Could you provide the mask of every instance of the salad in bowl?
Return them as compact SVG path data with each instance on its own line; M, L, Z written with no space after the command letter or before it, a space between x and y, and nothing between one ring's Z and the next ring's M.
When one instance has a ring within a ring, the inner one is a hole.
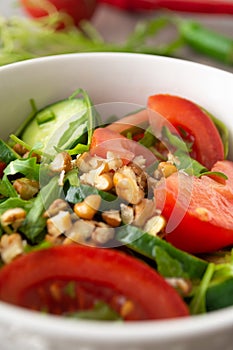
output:
M59 92L56 84L53 91L47 86L42 95L38 95L38 86L27 96L31 83L23 89L24 105L19 120L15 117L17 127L7 130L0 141L0 255L1 259L0 280L0 300L3 307L42 322L46 319L53 327L65 325L97 325L97 329L108 327L116 333L122 329L135 332L137 327L163 325L192 325L197 318L204 319L232 309L233 301L231 290L233 285L232 262L233 228L233 167L228 119L224 120L205 100L188 93L184 87L163 87L163 77L156 73L161 80L154 89L151 81L143 92L144 103L135 101L125 87L126 95L120 100L122 82L114 89L112 100L100 97L93 87L91 79L81 75L81 70L79 76L68 81L70 93ZM107 59L112 63L113 75L120 66L113 55L91 55L85 54L42 59L11 65L19 75L25 70L28 74L37 64L40 70L55 62L57 73L64 60L73 64L86 59L94 70L94 62L100 65ZM117 58L136 62L142 60L156 66L172 63L184 69L192 69L192 64L176 60L162 59L158 62L149 56L119 54ZM219 75L225 72L193 64L194 68ZM159 348L180 340L171 336L166 344L157 340ZM119 341L132 344L127 336L118 333ZM146 342L141 332L143 346L153 340L150 333ZM2 69L3 80L11 66ZM106 79L106 96L110 82ZM232 82L231 74L225 73ZM41 78L36 74L38 84ZM9 115L16 112L9 109ZM148 73L145 68L145 81Z

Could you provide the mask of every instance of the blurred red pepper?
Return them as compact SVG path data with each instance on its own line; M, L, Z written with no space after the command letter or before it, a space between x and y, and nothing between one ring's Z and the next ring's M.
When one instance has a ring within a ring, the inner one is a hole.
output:
M67 14L72 18L75 25L78 26L80 21L84 19L89 20L94 13L97 5L97 0L49 0L45 1L33 0L20 0L20 4L27 14L35 18L40 18L48 15L57 11ZM61 21L61 24L57 27L63 29L65 22Z
M233 14L233 0L191 0L193 1L185 0L99 0L100 2L110 4L117 7L127 10L131 11L150 10L167 9L176 11L187 12L191 12L223 14Z

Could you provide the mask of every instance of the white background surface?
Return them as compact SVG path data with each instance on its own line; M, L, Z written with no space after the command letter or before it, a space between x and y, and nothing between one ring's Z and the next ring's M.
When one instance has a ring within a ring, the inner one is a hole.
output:
M161 12L147 13L133 13L119 10L108 5L99 5L92 19L92 21L105 40L116 43L122 43L134 28L139 21L147 18L159 16ZM210 28L227 35L233 38L233 15L206 15L197 14L193 15L180 13L179 15L185 17L192 17ZM213 66L229 71L233 73L233 66L230 67L206 57L204 57L186 48L181 53L183 58ZM24 15L18 4L18 0L0 0L0 15L7 17L13 15ZM165 41L173 35L170 28L162 32L159 43Z

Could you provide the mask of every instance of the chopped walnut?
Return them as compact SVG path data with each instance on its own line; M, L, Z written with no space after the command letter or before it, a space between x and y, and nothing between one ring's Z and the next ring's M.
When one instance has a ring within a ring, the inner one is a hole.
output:
M155 236L160 235L160 237L163 235L165 226L166 226L166 221L164 217L160 215L156 215L152 217L145 223L143 230L144 228L144 231L153 236Z
M0 251L3 262L7 264L14 260L18 256L23 254L24 250L23 242L21 237L19 233L15 233L8 235L9 234L5 234L1 237L0 246Z
M49 234L53 236L57 237L69 230L71 228L72 224L71 216L69 212L67 211L60 211L58 214L52 217L47 220L47 229Z
M136 175L133 167L123 166L122 168L118 169L115 173L113 177L113 182L115 186L116 194L121 198L132 204L137 204L144 198L145 194L144 190L142 189L141 185L138 184Z
M105 222L112 227L118 227L121 223L121 219L120 212L117 210L107 210L109 211L105 211L102 213L102 217Z
M13 228L16 229L19 227L26 217L26 211L22 208L12 208L14 209L9 209L4 212L1 216L1 224L3 227L7 226L12 225Z
M64 171L67 172L71 170L72 168L72 159L70 155L66 152L61 152L56 155L54 159L51 163L50 166L50 170L54 172L60 172Z
M98 227L96 227L92 234L92 239L95 243L100 244L106 244L106 243L114 238L115 234L114 228L111 227L106 224L102 223L98 223Z
M56 199L49 207L44 214L44 217L50 217L56 215L61 211L67 211L69 208L69 204L64 200L60 199Z
M39 189L39 183L38 181L29 179L25 177L26 178L21 178L16 180L13 182L13 186L22 199L27 200L31 199L32 198L38 193Z
M66 237L74 242L80 243L85 242L90 239L94 230L96 226L94 221L80 219L76 221L72 226L66 233Z
M134 219L134 210L132 206L124 205L126 204L122 203L120 204L121 216L122 221L125 225L128 224L132 224Z
M156 210L155 204L153 200L148 199L144 198L139 204L135 205L134 206L134 216L133 225L140 227L141 227L155 214Z

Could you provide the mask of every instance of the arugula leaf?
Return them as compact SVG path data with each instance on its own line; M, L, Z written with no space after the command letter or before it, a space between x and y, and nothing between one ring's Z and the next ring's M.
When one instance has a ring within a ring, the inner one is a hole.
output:
M209 170L200 163L194 159L190 157L190 155L182 150L178 150L174 152L175 159L177 158L178 161L176 162L175 160L175 164L179 170L183 170L189 175L199 176L203 173L207 172Z
M192 143L187 142L183 141L183 139L177 135L172 134L168 128L164 126L162 129L162 135L163 139L167 140L170 146L176 149L173 152L174 158L174 162L177 168L184 171L189 175L193 175L197 177L201 177L203 175L215 175L224 179L228 179L226 175L220 172L212 172L210 171L200 163L196 160L191 157L189 153L192 151ZM225 132L226 139L227 137Z
M69 281L68 284L67 283L63 290L65 294L69 296L71 299L75 299L76 295L76 285L75 281Z
M197 288L189 306L190 308L190 313L193 315L204 313L206 312L206 294L215 269L215 264L210 262L203 277L198 287Z
M6 18L0 17L0 39L1 43L0 52L0 65L3 65L18 61L44 56L59 54L85 52L137 52L149 54L170 55L177 49L181 42L180 40L175 40L175 43L169 43L159 48L154 45L146 45L146 38L154 33L165 25L167 21L165 18L152 20L144 23L145 29L143 35L139 34L137 29L135 34L124 43L120 44L113 43L109 43L103 40L99 40L100 36L90 22L82 21L79 28L72 26L59 31L55 31L56 23L60 23L56 13L54 18L52 14L42 19L35 20L31 19L18 17Z
M144 45L146 39L153 36L162 29L168 24L168 18L164 17L161 17L156 20L146 21L142 21L137 24L133 33L129 35L127 42L128 47L134 47L135 45L139 46L140 45Z
M44 212L55 199L60 198L62 190L62 187L58 186L58 181L59 177L55 176L43 187L35 199L31 208L28 213L25 220L19 230L33 243L37 243L42 241L45 234L44 230L46 225L46 220L43 216Z
M32 246L28 244L24 247L24 252L27 253L34 251L42 250L44 249L48 249L52 247L52 243L47 241L42 241L42 242L33 246Z
M69 126L57 143L56 147L61 150L66 150L69 154L73 155L78 153L82 153L88 151L91 141L94 127L100 123L99 116L94 107L91 101L89 96L85 90L79 88L68 98L71 100L78 97L81 101L82 98L85 108L81 111L81 115L80 115L69 123Z
M213 175L214 175L221 178L226 180L228 178L224 173L215 171L210 171L200 163L196 160L190 157L190 155L186 153L181 150L177 150L179 151L174 152L175 159L177 158L178 160L177 162L175 161L175 164L178 169L181 170L185 171L188 175L193 175L197 177Z
M233 278L233 250L232 250L230 255L227 255L226 253L225 258L226 262L216 264L215 266L215 270L211 281L211 286L221 283L226 280L229 279Z
M164 240L158 237L156 237L144 232L143 230L135 226L131 225L126 225L120 227L116 229L116 239L122 243L127 245L127 247L143 256L148 258L157 263L157 247L159 247L173 259L178 261L183 270L182 275L188 278L197 280L201 279L208 265L207 262L192 255L176 248ZM162 259L161 251L159 251L160 257ZM176 269L177 273L179 268Z
M68 181L70 186L74 186L75 187L80 186L80 183L78 175L79 171L77 167L76 169L73 169L68 172L65 177L64 181Z
M157 140L155 136L153 135L152 128L150 127L148 128L147 128L142 139L138 141L140 142L139 143L148 148L149 148L154 145L155 145L155 144Z
M176 149L187 153L192 151L192 143L186 142L178 135L172 134L170 130L165 126L163 126L162 131L162 138L168 141L170 146L176 147L174 148Z
M89 150L89 145L86 145L79 143L77 145L70 149L66 150L68 154L72 155L70 156L74 155L81 154L85 152L88 152Z
M6 163L7 164L13 160L14 160L21 157L5 142L1 139L0 140L0 160Z
M222 140L224 148L224 155L226 159L228 154L229 148L229 131L225 124L208 111L202 107L200 105L200 107L212 120L217 128Z
M108 192L103 191L96 188L92 186L82 184L78 185L72 185L65 183L64 189L65 195L65 200L70 203L74 204L80 202L81 202L88 196L93 194L97 194L101 196L102 200L99 210L101 211L104 210L109 209L109 206L111 206L111 209L118 209L120 205L121 200L116 196Z
M88 124L87 122L86 113L84 113L81 117L69 123L69 126L57 143L57 148L63 150L69 150L69 149L74 147L75 143L79 142L80 138L83 138L83 136L87 131Z
M233 305L233 249L229 255L228 251L221 257L220 261L223 259L224 262L218 263L215 264L215 269L211 281L210 281L206 295L206 307L207 311L211 311L216 310L227 307Z
M122 320L122 319L118 313L109 306L109 305L102 301L97 301L94 305L93 309L89 310L85 310L76 312L68 313L66 316L78 319L94 320L103 321L113 321Z
M39 142L40 143L37 143L32 147L23 141L14 134L12 134L11 133L10 138L14 143L18 143L19 144L26 149L30 151L30 156L32 152L37 154L40 155L47 155L39 149L43 148L43 143Z
M213 175L215 176L223 179L226 180L228 179L228 176L221 172L217 171L206 171L202 173L197 177L205 176L203 175L208 176L213 176Z
M173 258L169 255L167 251L158 246L155 247L156 256L156 260L158 272L163 276L166 277L180 277L187 278L188 276L186 272L184 272L182 265L177 259Z
M17 191L16 191L11 183L8 178L7 175L4 174L3 178L1 179L0 180L0 194L1 194L5 197L18 197L18 195Z
M23 208L27 213L31 208L35 199L28 200L24 200L20 198L16 197L13 197L9 198L0 203L0 215L7 210L10 209L18 207Z
M40 166L37 162L37 158L35 157L30 157L32 158L21 159L17 159L13 161L12 160L4 170L4 174L7 175L14 175L18 173L22 174L29 179L39 180L39 176Z
M38 110L35 103L34 99L30 99L29 101L31 106L31 111L27 118L23 121L15 132L15 137L17 137L22 134L22 133L28 124L31 122Z
M87 126L88 140L87 145L90 145L94 128L99 125L103 123L102 122L99 115L95 109L91 100L88 94L84 89L80 88L74 92L69 98L70 99L72 99L79 95L83 96L84 101L87 107L86 114Z

